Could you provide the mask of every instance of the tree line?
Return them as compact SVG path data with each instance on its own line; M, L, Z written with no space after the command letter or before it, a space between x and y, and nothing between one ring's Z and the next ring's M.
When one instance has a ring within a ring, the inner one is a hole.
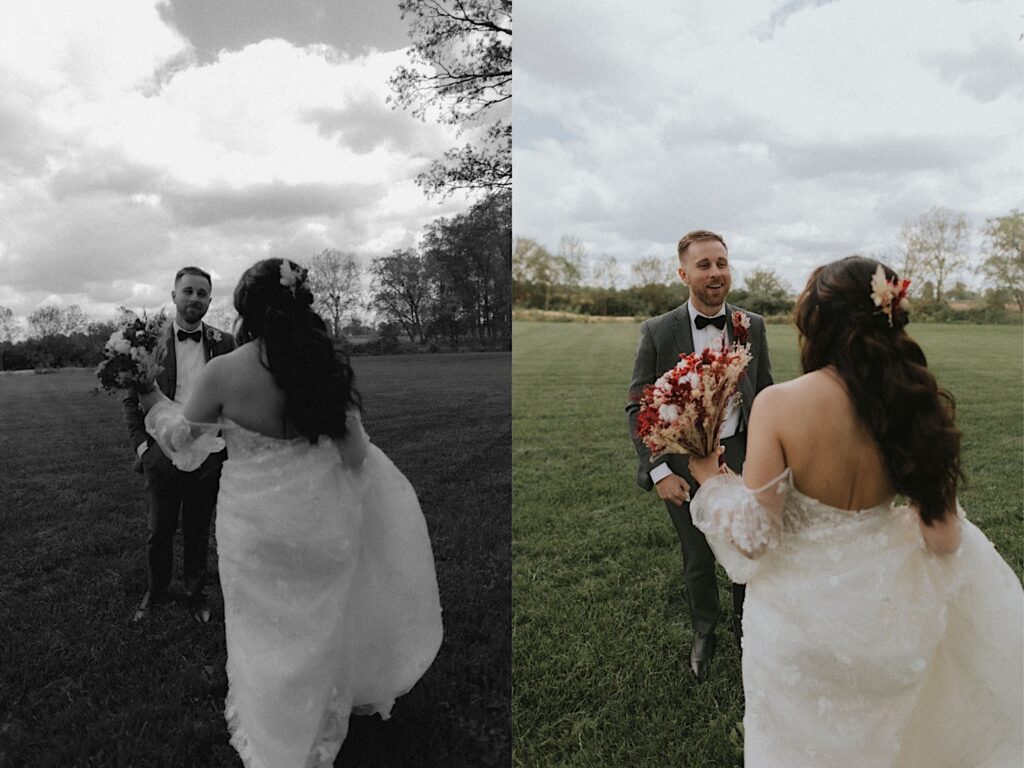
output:
M507 348L511 334L510 271L511 247L511 191L503 190L486 195L462 214L429 223L418 247L394 250L390 255L374 259L369 267L370 293L365 297L361 290L361 269L353 253L326 249L311 260L309 277L316 299L315 308L329 321L337 338L343 337L343 318L356 307L371 310L380 320L377 330L384 338L402 336L411 344L430 344L435 348L446 347L457 350L467 345L489 348Z
M1024 214L1019 209L987 220L980 229L981 245L977 252L970 251L971 231L965 214L942 208L935 208L902 225L898 245L881 253L864 253L888 264L911 280L916 319L947 321L963 320L989 322L1019 321L1019 314L1024 312ZM590 258L578 238L565 235L554 252L532 239L517 236L513 250L513 305L517 308L612 316L651 316L669 311L688 299L687 288L677 279L675 259L640 258L627 265L608 255ZM771 268L760 267L746 274L742 284L730 292L730 301L767 316L784 316L792 310L796 292ZM981 291L969 288L963 280L965 273L983 276L987 283ZM971 302L973 309L954 309L949 302ZM1005 311L1008 305L1016 308L1016 314Z
M652 316L670 311L687 300L688 291L675 274L676 262L652 257L639 259L630 264L628 284L619 287L625 267L612 255L589 260L579 239L573 236L564 236L554 253L530 238L516 238L513 250L512 280L513 304L516 308L552 311L564 311L597 316ZM729 300L759 314L776 315L788 313L793 307L790 286L773 269L759 268L747 273L741 286L736 286L730 293Z
M314 307L322 316L340 346L351 352L396 352L409 345L428 345L432 349L508 349L511 335L510 271L511 251L511 191L503 190L485 196L463 213L429 223L418 247L395 250L364 267L353 252L327 248L306 261L297 256L295 261L309 267L309 278L316 300ZM132 311L121 306L112 318L94 320L77 305L43 305L27 316L27 332L9 308L0 306L0 370L97 365L102 358L104 343ZM211 311L208 321L228 329L233 321L233 313ZM351 334L377 336L361 345L348 342ZM368 323L368 312L376 316L375 328ZM363 288L364 276L369 279L369 290Z

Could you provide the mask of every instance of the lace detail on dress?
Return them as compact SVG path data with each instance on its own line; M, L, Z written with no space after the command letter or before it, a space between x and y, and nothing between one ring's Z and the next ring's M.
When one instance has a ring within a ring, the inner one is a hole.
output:
M800 534L812 539L831 534L850 525L856 525L871 516L888 512L893 509L894 498L887 500L873 507L860 510L844 510L823 503L803 493L791 486L789 497L783 511L783 529L786 534Z
M756 560L779 544L783 533L783 513L792 483L788 467L782 474L761 488L753 490L746 488L741 477L733 474L713 476L701 486L691 501L690 512L695 526L704 534L716 557L736 583L746 583L756 570Z
M145 424L147 432L154 437L163 452L179 470L188 472L198 469L210 454L223 450L225 446L224 440L218 436L220 425L188 422L184 416L184 406L174 401L164 400L155 405L146 415Z
M219 569L224 601L229 688L224 711L232 743L247 768L329 768L346 736L350 715L370 710L387 715L396 697L410 690L434 659L442 640L441 613L428 532L413 488L395 465L354 426L344 440L281 439L259 434L226 419L222 425L230 457L222 469L216 524Z
M306 437L286 438L275 438L243 427L230 419L222 417L222 424L227 444L229 457L255 462L272 463L278 451L290 448L299 453L312 447L322 448L333 446L343 462L349 467L358 468L365 461L368 439L357 410L350 410L348 417L348 428L349 432L343 440L337 441L323 434L316 443L310 443Z

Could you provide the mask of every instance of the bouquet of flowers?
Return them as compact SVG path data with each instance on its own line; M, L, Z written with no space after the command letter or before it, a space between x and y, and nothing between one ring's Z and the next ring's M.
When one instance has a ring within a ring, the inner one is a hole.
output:
M131 317L123 326L113 333L105 344L104 357L95 371L100 383L99 387L111 393L136 386L148 384L163 370L161 363L167 351L161 342L168 316L161 310L153 316Z
M667 453L685 454L700 458L710 457L718 444L720 431L731 401L738 396L739 383L751 360L748 344L738 343L680 356L681 360L654 383L645 387L639 402L637 433L654 457Z

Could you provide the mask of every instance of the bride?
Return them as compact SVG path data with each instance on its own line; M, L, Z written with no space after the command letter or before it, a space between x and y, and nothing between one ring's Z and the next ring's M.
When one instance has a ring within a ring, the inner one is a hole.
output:
M745 699L745 763L748 768L928 766L954 768L1020 766L1024 755L1024 675L1022 671L1024 604L1020 582L979 529L967 520L955 497L961 472L959 436L953 422L951 400L937 385L919 346L906 334L905 283L877 261L853 256L816 269L795 309L804 376L764 390L753 405L743 477L719 473L716 458L689 461L693 476L701 485L691 504L692 517L735 582L747 583L742 662Z
M249 268L235 288L237 350L209 361L185 409L155 391L142 395L147 428L178 467L188 471L226 442L229 456L220 481L216 522L220 580L224 596L229 690L225 710L231 740L247 768L291 768L332 765L347 732L350 711L388 715L395 698L410 690L434 660L442 638L440 605L429 538L416 496L405 477L363 432L351 367L336 356L322 320L311 308L313 301L304 270L288 260L266 259Z

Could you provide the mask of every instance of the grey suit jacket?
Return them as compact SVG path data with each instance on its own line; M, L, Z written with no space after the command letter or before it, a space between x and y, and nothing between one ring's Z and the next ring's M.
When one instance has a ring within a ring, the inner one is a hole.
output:
M649 473L653 467L666 462L674 473L685 478L693 485L688 469L688 460L686 456L675 454L663 455L652 461L649 449L636 435L636 423L639 406L638 402L646 385L654 383L660 375L677 364L681 354L693 353L694 347L687 303L668 313L649 319L642 323L629 391L629 400L626 408L631 436L638 455L637 482L644 490L651 490L653 483ZM749 421L751 405L758 392L773 383L764 319L760 316L727 303L725 308L727 317L726 332L729 342L733 341L731 317L733 312L739 310L750 316L749 340L752 357L750 364L740 384L741 406L741 425L745 426Z
M128 391L123 401L125 421L128 429L133 450L137 449L142 442L152 442L145 428L145 415L139 407L139 399L137 391L133 388ZM166 355L163 361L163 369L157 376L155 382L159 389L170 399L174 399L177 379L175 344L171 336L174 322L168 321L163 342L166 347ZM205 360L207 362L215 356L232 351L235 346L233 336L203 323L201 327L203 332L202 341Z

